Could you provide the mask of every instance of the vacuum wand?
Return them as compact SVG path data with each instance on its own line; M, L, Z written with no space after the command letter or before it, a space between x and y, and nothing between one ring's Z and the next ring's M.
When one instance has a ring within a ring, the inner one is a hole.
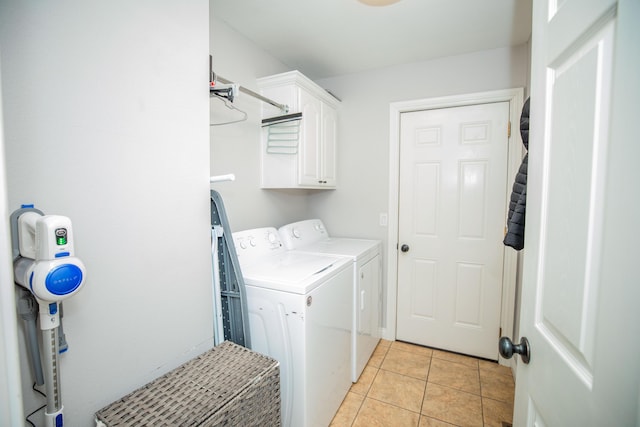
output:
M19 288L17 307L17 312L23 321L25 330L25 337L30 360L36 384L40 386L44 384L44 376L42 368L39 344L38 345L37 325L38 303L30 292L23 288Z

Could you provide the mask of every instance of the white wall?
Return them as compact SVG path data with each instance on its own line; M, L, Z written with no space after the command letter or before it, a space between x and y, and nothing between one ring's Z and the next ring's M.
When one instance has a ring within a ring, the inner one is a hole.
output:
M212 147L211 174L235 173L237 182L215 184L212 188L222 193L233 230L270 225L278 226L295 220L313 217L322 217L332 234L386 239L387 229L379 226L379 214L388 211L388 180L389 104L393 102L456 94L527 86L528 48L524 46L513 49L499 49L398 66L369 72L323 79L316 82L342 99L339 115L338 189L333 191L275 190L260 190L259 139L261 102L241 93L234 104L248 113L248 121L211 128ZM220 75L256 91L256 78L291 70L215 17L215 11L211 8L211 48L214 70ZM218 99L211 101L211 123L241 118L241 114L228 109Z
M389 123L390 103L443 96L521 87L527 86L529 51L527 46L498 49L387 68L369 72L324 79L317 82L343 100L339 116L338 189L332 192L310 194L309 209L312 215L322 218L331 234L373 238L383 240L385 253L388 246L387 237L388 229L379 225L379 214L388 212L389 182ZM383 274L386 279L386 263Z
M65 304L65 328L71 348L62 361L63 395L70 425L88 425L93 412L124 393L166 371L211 345L208 175L235 172L238 181L214 185L223 195L234 230L284 223L313 216L323 218L332 234L386 239L387 229L378 225L378 213L388 212L388 134L390 102L455 94L526 86L526 48L493 50L319 81L343 100L339 125L339 189L331 192L259 190L259 102L242 94L235 104L249 114L248 122L207 129L209 121L224 121L238 116L201 90L207 79L208 30L211 17L211 49L216 73L255 90L255 78L289 70L285 65L270 57L207 12L207 1L84 2L77 0L33 5L15 0L4 0L0 9L3 99L5 120L9 207L14 209L24 202L33 202L46 212L68 215L74 222L77 253L86 263L90 276L85 290Z
M61 357L62 392L68 426L90 426L94 411L212 346L212 322L210 281L209 188L208 77L209 17L207 0L86 1L31 2L4 0L0 5L0 32L8 201L10 211L28 201L45 212L66 215L73 221L77 256L84 260L88 273L85 289L64 304L64 324L70 350ZM25 370L25 412L40 405L29 387L31 379Z
M308 201L307 190L260 190L260 132L262 102L245 94L240 93L233 104L246 112L248 117L244 122L211 127L211 175L232 173L236 174L236 181L215 184L211 187L222 195L231 227L234 231L258 227L269 226L278 227L287 223L307 218ZM214 71L223 77L257 92L256 78L291 70L270 56L239 34L225 23L215 18L215 10L211 9L211 47ZM242 118L242 113L228 109L219 99L211 99L211 123L218 123L235 120Z
M0 360L0 425L5 426L19 425L23 417L23 411L19 356L18 350L17 323L12 268L11 241L3 238L0 242ZM2 230L1 236L9 236L9 209L7 205L7 195L4 148L4 137L2 103L0 103L0 218ZM2 98L2 91L0 86L0 101Z
M259 149L259 102L242 94L235 104L249 113L249 120L244 123L212 128L212 174L236 173L237 182L217 184L213 187L223 195L232 226L235 230L270 225L278 226L295 220L318 217L324 221L330 233L336 235L381 239L386 252L388 228L379 225L379 213L388 213L389 181L389 107L393 102L528 86L529 45L513 48L503 48L380 69L368 72L323 79L316 82L322 87L328 89L342 100L339 111L338 146L338 189L330 191L288 191L260 190ZM256 90L255 78L291 70L284 64L279 63L224 23L215 19L212 9L211 30L214 69L221 75ZM236 119L240 114L229 110L216 100L212 100L212 122Z
M362 73L324 79L317 82L342 99L339 121L339 145L338 160L339 186L336 191L313 194L310 208L324 219L331 232L338 234L348 233L359 236L377 235L384 238L386 230L378 230L378 214L387 210L388 187L389 113L390 103L403 101L526 86L527 46L513 49L498 49L410 64Z

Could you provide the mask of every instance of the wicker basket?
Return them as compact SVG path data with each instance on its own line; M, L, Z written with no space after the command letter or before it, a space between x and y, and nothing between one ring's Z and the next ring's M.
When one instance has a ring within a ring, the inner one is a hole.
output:
M129 426L280 426L280 399L279 366L278 361L227 341L223 343L102 409L96 413L96 419L108 427Z

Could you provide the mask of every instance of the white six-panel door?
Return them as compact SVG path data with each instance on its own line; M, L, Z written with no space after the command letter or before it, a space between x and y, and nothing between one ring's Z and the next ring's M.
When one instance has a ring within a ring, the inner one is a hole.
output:
M637 163L640 153L637 134L640 64L640 3L636 0L588 0L536 1L533 9L532 72L528 191L521 321L520 333L530 341L531 359L529 365L518 360L514 422L518 426L638 426L640 332L637 227L632 224L640 218L640 195Z
M504 248L502 241L504 235L507 181L509 102L494 103L401 113L400 126L399 249L398 257L397 339L497 360L497 338L499 332Z

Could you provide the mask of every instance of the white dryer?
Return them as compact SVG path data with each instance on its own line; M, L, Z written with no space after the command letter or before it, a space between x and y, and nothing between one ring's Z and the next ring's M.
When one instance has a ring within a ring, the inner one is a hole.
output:
M372 354L380 338L381 292L381 242L376 240L330 237L322 221L318 219L312 219L289 224L279 228L279 234L286 249L300 253L308 253L339 256L349 258L352 262L352 288L354 305L352 311L352 336L351 381L356 382Z
M351 263L347 259L333 256L298 253L286 251L275 228L261 228L233 233L233 239L245 283L252 350L271 356L280 362L281 397L283 426L297 427L328 426L351 386L350 375L350 351L352 295L350 288L352 278Z

